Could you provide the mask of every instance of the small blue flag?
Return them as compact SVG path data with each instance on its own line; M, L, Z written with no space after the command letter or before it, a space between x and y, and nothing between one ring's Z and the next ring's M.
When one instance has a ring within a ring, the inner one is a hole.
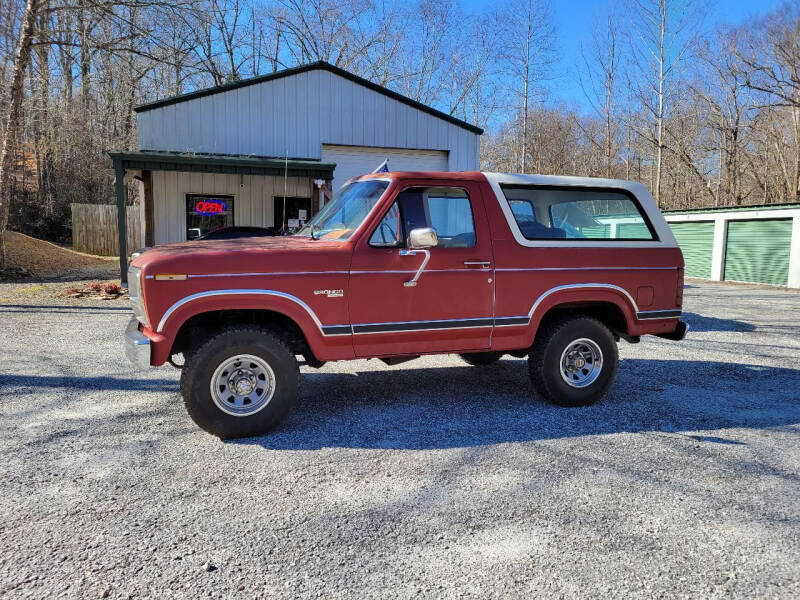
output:
M388 159L386 159L371 173L376 173L389 172L388 165Z

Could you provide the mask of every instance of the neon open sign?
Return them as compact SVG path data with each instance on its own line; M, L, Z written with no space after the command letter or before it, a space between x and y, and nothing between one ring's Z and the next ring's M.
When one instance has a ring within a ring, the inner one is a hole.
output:
M227 207L225 202L221 200L203 200L196 203L194 209L195 213L202 215L218 215L224 213Z

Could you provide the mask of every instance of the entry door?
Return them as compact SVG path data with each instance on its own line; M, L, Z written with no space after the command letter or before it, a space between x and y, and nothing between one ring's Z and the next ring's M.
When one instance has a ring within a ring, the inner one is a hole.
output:
M303 197L285 197L286 217L284 220L284 196L274 196L274 227L277 231L281 231L284 227L290 230L295 231L304 225L307 220L311 218L312 214L312 199Z
M356 356L412 354L431 352L483 351L489 348L493 315L493 258L483 202L477 185L460 182L433 186L421 183L403 188L392 201L383 205L382 219L358 244L353 256L349 290L350 312ZM409 231L421 227L434 227L439 235L439 245L429 249L429 260L414 282L415 277L426 258L426 252L411 252L406 246Z

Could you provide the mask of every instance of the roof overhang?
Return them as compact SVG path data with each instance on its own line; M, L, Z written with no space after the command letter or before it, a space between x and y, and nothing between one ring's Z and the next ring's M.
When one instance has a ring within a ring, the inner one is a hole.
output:
M335 167L335 163L317 161L312 159L281 158L238 155L206 154L159 151L138 151L136 152L108 152L116 168L118 165L123 171L130 170L169 171L275 176L304 177L318 179L332 179Z

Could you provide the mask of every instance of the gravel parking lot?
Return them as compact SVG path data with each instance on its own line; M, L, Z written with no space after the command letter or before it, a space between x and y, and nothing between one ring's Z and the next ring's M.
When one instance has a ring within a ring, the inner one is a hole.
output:
M71 301L17 294L19 286L0 283L0 509L0 596L7 598L66 598L525 597L796 597L800 589L800 293L760 287L693 283L685 293L691 335L681 344L650 338L637 345L621 344L622 364L611 394L597 406L575 409L549 407L532 394L524 361L507 357L492 367L469 367L455 357L430 357L390 368L376 361L329 364L318 370L303 368L300 402L284 427L272 436L225 443L198 430L186 415L177 392L178 371L169 367L138 372L126 362L120 340L129 315L126 303Z

